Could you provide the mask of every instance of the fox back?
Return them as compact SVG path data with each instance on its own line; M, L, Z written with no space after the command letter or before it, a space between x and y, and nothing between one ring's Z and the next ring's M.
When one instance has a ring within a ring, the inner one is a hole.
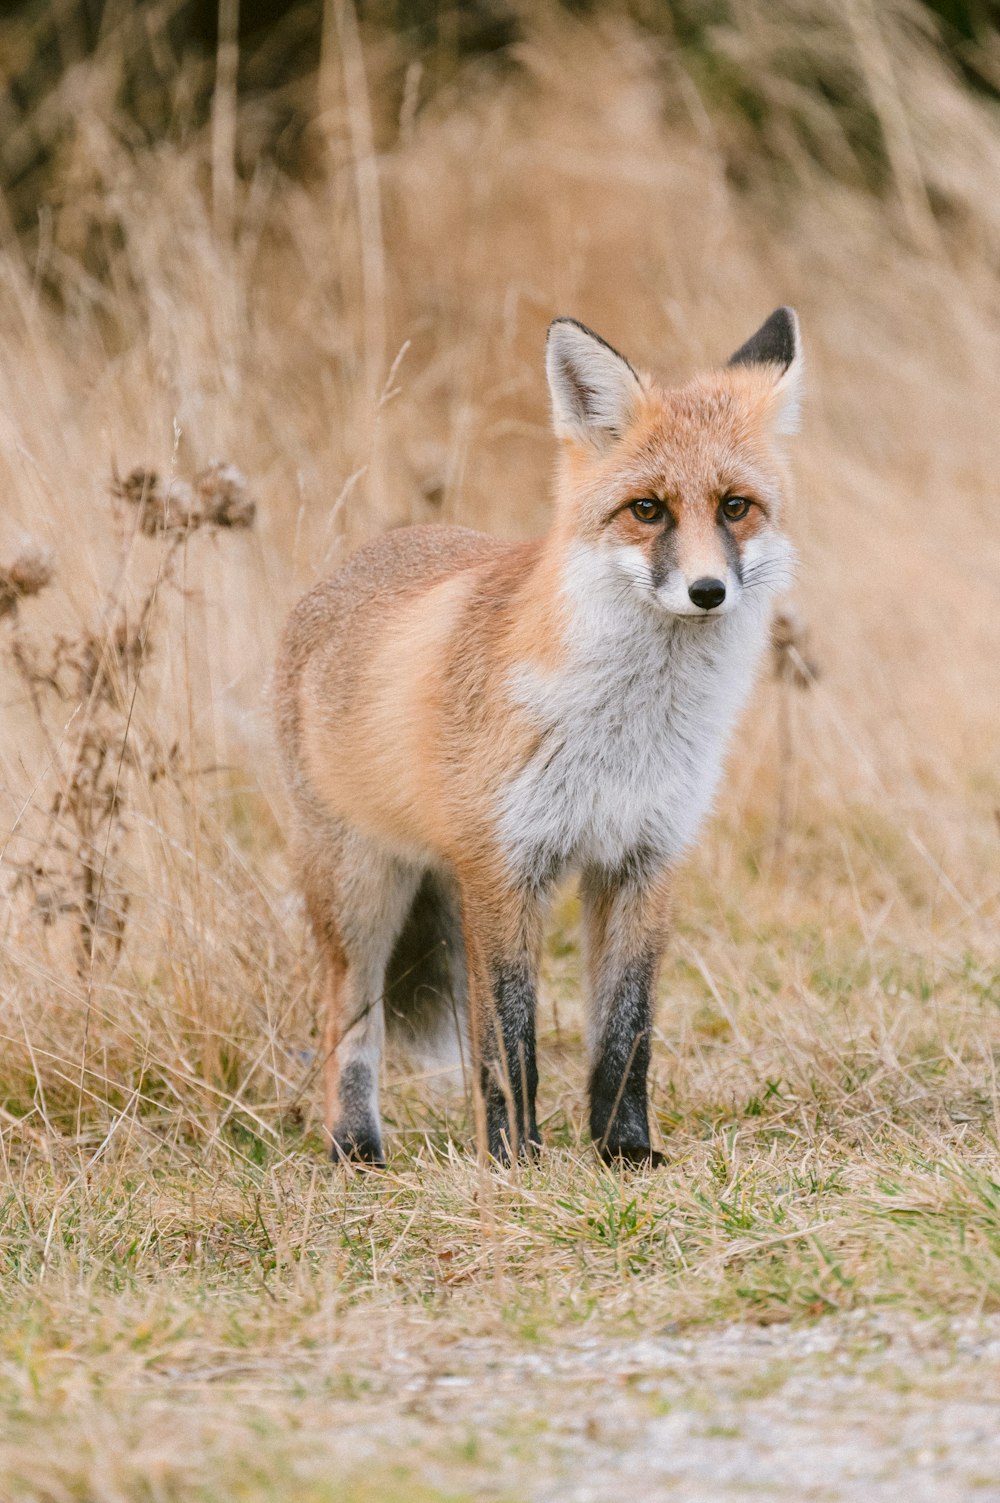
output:
M802 369L797 320L780 308L724 367L671 390L642 374L583 325L563 318L549 329L547 370L559 456L552 527L535 543L510 544L456 527L402 528L369 545L298 604L286 631L275 676L278 732L294 808L293 858L326 963L328 1006L327 1124L335 1156L381 1160L376 1081L383 1013L405 1020L469 1012L483 1147L498 1155L534 1142L534 980L544 894L567 868L583 873L591 991L592 1127L603 1151L650 1156L643 1073L641 1105L624 1072L612 1121L593 1107L620 1052L608 1044L626 1010L625 1032L647 1052L651 990L663 938L669 873L694 838L718 786L727 742L767 639L773 596L788 583L791 551L780 526L787 483L783 439L795 426ZM621 1000L624 972L642 957L644 1006ZM421 932L430 945L434 984L421 973ZM395 980L400 953L416 959L407 978Z

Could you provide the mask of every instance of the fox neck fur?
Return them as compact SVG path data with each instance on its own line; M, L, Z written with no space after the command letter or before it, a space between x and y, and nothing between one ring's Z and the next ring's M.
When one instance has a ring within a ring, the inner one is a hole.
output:
M612 869L641 856L656 865L675 860L691 845L716 793L728 739L748 696L769 629L771 595L780 581L777 569L770 574L767 588L747 589L738 611L716 618L690 620L666 614L623 584L597 551L580 544L569 554L561 586L567 610L567 650L559 666L548 669L531 660L513 665L507 680L511 701L527 716L540 739L531 757L498 799L498 829L509 864L527 880L541 881L555 870L592 865Z

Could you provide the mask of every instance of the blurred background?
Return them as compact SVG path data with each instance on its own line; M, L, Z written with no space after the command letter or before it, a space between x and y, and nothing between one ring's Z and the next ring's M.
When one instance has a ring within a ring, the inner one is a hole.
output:
M52 563L54 580L1 624L0 834L6 865L8 966L49 1008L79 1004L58 946L59 916L88 901L99 932L114 891L132 912L115 1008L136 1007L152 974L169 980L168 1032L182 1008L252 1034L262 985L293 1001L311 992L280 860L281 801L271 762L265 687L277 632L295 596L365 537L404 522L460 522L517 538L545 528L551 452L542 356L548 320L569 313L593 326L638 364L675 380L723 359L782 301L799 309L809 366L804 428L794 447L797 655L819 670L807 689L779 671L764 683L735 751L716 824L686 881L709 905L770 873L769 916L858 951L886 938L961 966L963 954L993 954L1000 872L1000 526L1000 9L990 0L485 0L452 6L427 0L150 0L24 0L4 6L0 31L0 565L30 545ZM191 533L166 559L167 535L126 524L108 496L113 476L143 465L180 482L218 458L240 467L258 509L251 531ZM65 825L96 714L93 673L51 686L58 643L115 666L102 710L104 804L83 824Z

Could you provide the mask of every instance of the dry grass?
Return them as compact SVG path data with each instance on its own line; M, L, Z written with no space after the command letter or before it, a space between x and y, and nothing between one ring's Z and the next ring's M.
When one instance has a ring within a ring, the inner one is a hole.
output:
M623 20L536 16L514 71L469 67L427 99L412 69L398 121L385 104L392 48L374 36L363 55L349 4L330 4L308 173L294 181L264 162L247 181L222 181L232 126L144 147L115 126L116 35L45 115L61 141L60 211L31 256L9 238L0 256L0 561L15 558L27 532L56 557L56 583L0 618L0 647L112 633L150 602L150 649L118 663L113 705L139 758L105 880L130 896L121 953L77 960L72 912L54 922L19 875L50 852L60 776L94 722L86 699L39 719L8 653L0 682L0 850L4 863L0 1008L1 1495L59 1500L265 1496L345 1500L530 1495L531 1435L464 1415L448 1429L403 1398L473 1336L499 1365L571 1338L893 1308L907 1319L1000 1311L998 1124L1000 845L996 370L1000 367L1000 129L896 8L877 8L891 64L868 49L859 78L893 142L884 197L803 150L773 57L776 40L810 24L806 3L741 4L720 44L773 89L769 167L743 127ZM365 536L404 521L459 520L515 537L543 527L550 450L540 358L545 324L556 313L578 314L638 360L678 376L733 349L773 305L789 300L802 314L811 380L792 525L802 560L796 599L822 676L806 693L784 679L765 682L734 750L718 814L682 879L676 939L663 983L653 1096L671 1167L625 1179L597 1168L582 1135L583 1070L572 893L556 913L542 1011L543 1163L502 1176L475 1167L465 1105L394 1067L386 1094L391 1164L385 1176L344 1178L323 1163L316 1126L315 975L299 909L287 889L263 695L274 638L294 595ZM141 462L176 481L223 454L248 474L259 507L255 531L229 540L116 530L107 482ZM876 7L825 7L831 57L851 60ZM358 1427L369 1395L392 1395L397 1437ZM812 98L809 129L839 151L838 121ZM155 589L169 549L180 590ZM350 1441L325 1431L322 1399ZM553 1408L590 1404L562 1387ZM64 861L94 860L65 840Z

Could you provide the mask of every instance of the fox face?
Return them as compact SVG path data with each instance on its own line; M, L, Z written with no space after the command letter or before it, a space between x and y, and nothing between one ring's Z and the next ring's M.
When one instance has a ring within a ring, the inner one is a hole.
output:
M555 430L562 440L563 456L557 494L558 524L586 552L593 580L632 590L655 611L697 622L733 613L750 593L769 595L786 584L792 552L779 527L785 472L780 439L795 428L802 364L797 320L792 310L781 308L719 370L672 391L636 372L622 356L580 323L562 318L551 326L546 354Z

